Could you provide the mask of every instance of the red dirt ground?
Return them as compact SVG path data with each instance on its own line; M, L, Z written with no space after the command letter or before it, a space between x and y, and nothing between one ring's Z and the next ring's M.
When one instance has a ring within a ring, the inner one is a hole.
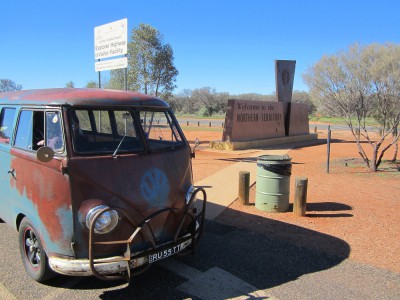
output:
M293 203L295 178L299 176L308 178L307 213L306 217L295 217L291 211L284 213L268 213L257 210L254 205L256 186L251 187L249 206L244 206L235 201L217 220L223 223L245 228L274 237L283 238L303 246L324 251L330 253L341 255L340 250L336 249L329 243L329 239L315 239L315 235L299 238L299 232L292 228L302 228L337 238L348 244L351 252L344 254L353 260L400 273L400 173L397 165L386 165L384 170L374 173L368 171L361 161L356 145L349 132L334 131L332 134L330 174L326 173L327 144L292 149L289 154L292 159L292 168L290 202ZM185 133L189 141L193 141L197 137L202 141L193 163L194 176L195 182L220 170L234 163L230 158L241 157L234 153L210 151L207 146L209 141L221 139L222 133L218 132L186 131ZM293 229L282 230L281 223L296 225L288 227ZM388 159L393 157L393 146L384 158ZM319 132L319 138L326 138L323 132ZM363 144L367 150L371 147L367 144ZM262 220L273 220L278 222L266 222Z

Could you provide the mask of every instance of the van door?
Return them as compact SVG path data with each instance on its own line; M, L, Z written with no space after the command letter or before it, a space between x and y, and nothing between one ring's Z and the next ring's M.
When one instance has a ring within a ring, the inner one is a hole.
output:
M13 133L15 112L15 108L6 108L1 109L0 124L0 188L1 192L0 203L0 218L11 225L12 223L12 212L10 202L11 202L10 195L10 181L14 179L12 177L13 172L10 168L11 163L10 148L10 143Z
M29 109L22 109L19 114L14 143L11 153L11 167L14 171L14 178L11 182L11 195L13 202L14 214L22 214L31 220L43 239L44 244L49 255L53 254L72 255L71 245L73 233L71 199L69 185L69 178L67 174L63 174L62 170L66 165L66 156L64 142L62 120L60 111L49 111ZM50 162L41 162L36 157L37 150L43 146L51 146L56 154Z

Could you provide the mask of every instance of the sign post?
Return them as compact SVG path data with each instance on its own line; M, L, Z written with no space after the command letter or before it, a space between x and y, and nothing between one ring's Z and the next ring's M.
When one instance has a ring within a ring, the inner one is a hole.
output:
M128 41L127 34L127 18L99 26L94 28L94 42L95 66L95 71L99 72L99 88L101 88L100 77L100 72L103 71L125 68L125 77L127 76L128 59L127 58L127 45ZM125 90L127 90L127 77L125 79Z

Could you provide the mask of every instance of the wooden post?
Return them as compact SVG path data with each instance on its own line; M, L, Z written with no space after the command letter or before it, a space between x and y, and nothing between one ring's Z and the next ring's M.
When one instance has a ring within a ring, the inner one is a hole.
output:
M187 126L189 126L189 121L187 121Z
M304 177L296 177L295 182L295 191L294 202L293 211L294 215L299 217L307 215L306 214L306 208L307 194L308 178Z
M209 123L209 127L212 127L212 123L210 121Z
M238 196L239 202L240 203L244 205L248 205L249 203L249 198L250 172L246 171L240 171L239 174L239 192Z
M198 128L200 126L200 122L198 120Z

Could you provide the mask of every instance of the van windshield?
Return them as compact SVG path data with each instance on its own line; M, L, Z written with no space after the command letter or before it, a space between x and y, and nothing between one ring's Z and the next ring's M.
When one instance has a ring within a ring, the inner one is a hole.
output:
M141 152L145 150L161 150L172 149L185 144L176 124L169 111L156 111L131 109L79 108L75 108L70 110L69 116L70 120L74 151L78 153L108 153L112 154L131 153Z
M171 115L165 112L139 111L140 117L141 128L143 129L148 146L151 150L155 150L168 148L172 148L183 144L183 140L179 132L175 123L171 117Z

